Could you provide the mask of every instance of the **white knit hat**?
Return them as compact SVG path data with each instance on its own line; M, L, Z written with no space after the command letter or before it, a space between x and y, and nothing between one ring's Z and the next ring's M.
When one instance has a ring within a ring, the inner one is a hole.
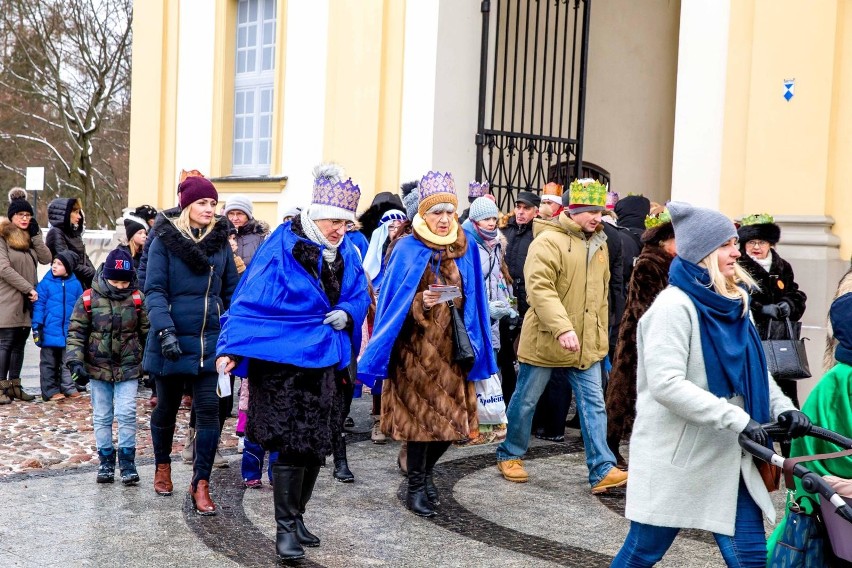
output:
M226 216L231 211L237 210L241 211L247 215L249 219L253 219L253 206L251 200L245 195L238 194L232 196L227 199L225 207L223 211Z
M469 218L473 221L480 221L486 219L499 217L499 211L494 201L486 197L478 197L472 203L469 210Z

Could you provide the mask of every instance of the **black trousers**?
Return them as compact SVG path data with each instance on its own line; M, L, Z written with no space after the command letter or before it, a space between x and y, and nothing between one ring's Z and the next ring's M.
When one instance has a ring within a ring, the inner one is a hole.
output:
M0 328L0 380L12 379L16 379L20 378L24 360L24 351L30 332L30 327L12 327L8 328Z
M61 392L63 394L70 394L77 391L76 386L71 377L70 373L63 363L65 352L65 348L61 347L42 347L40 354L40 383L43 400L47 400L51 397Z
M232 374L230 377L231 394L226 397L219 398L219 407L218 411L219 423L219 434L220 436L227 418L230 417L234 402L233 388L234 386L234 378ZM196 415L194 397L190 415L189 427L196 428ZM186 387L184 390L184 394L191 394L191 390L187 391Z
M541 435L549 437L564 435L566 426L566 419L568 414L573 393L565 369L555 368L551 374L551 378L538 402L533 420L533 431L541 430Z

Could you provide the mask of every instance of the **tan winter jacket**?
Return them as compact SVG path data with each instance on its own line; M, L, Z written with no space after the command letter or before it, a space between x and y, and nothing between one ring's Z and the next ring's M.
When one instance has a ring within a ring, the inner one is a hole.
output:
M43 241L41 233L31 238L28 232L20 229L6 218L0 218L0 328L23 327L31 327L32 305L24 297L37 287L37 263L50 264L51 254Z
M534 235L524 267L524 275L530 309L525 316L520 339L518 358L520 362L545 367L572 367L587 369L604 358L608 350L608 308L609 260L606 238L600 225L588 240L578 225L563 212L556 220L535 219L533 227ZM558 340L559 335L574 330L580 341L580 352L571 352L562 348Z

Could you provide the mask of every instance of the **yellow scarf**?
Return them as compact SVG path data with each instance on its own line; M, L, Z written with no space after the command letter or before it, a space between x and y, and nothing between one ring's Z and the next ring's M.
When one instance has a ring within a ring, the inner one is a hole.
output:
M454 243L458 237L458 222L453 218L449 233L445 236L439 236L432 232L423 218L418 213L414 218L412 223L413 229L420 237L431 243L438 245L449 245Z

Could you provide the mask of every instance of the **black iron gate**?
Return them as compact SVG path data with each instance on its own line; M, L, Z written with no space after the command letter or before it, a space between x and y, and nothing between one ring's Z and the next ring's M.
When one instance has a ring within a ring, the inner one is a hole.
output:
M575 177L609 178L607 173L590 164L584 164L582 158L590 9L591 0L482 0L482 37L476 167L477 181L488 180L501 209L507 211L513 207L515 194L521 190L539 191L550 180L566 186Z

